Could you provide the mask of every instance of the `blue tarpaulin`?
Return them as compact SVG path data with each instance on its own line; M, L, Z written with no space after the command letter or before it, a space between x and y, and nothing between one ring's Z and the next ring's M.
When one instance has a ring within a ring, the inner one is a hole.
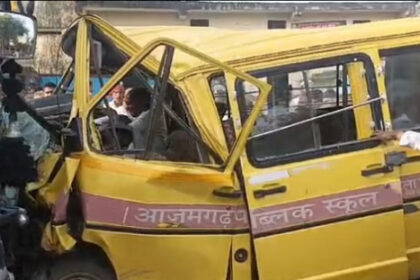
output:
M41 86L43 86L47 83L51 82L57 85L58 85L61 79L61 76L53 75L46 75L41 77ZM93 84L93 93L94 95L98 93L101 87L100 88L100 83L98 78L92 78L91 80ZM103 77L103 81L105 85L108 82L109 78L107 77ZM73 92L74 81L70 86L69 91L69 92Z

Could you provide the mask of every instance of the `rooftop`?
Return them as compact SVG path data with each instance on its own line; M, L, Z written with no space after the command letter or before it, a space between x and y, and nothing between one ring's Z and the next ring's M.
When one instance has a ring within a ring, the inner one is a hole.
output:
M304 13L353 12L362 12L374 10L376 12L406 12L414 15L417 1L371 1L349 2L342 1L340 2L321 2L313 1L309 2L263 1L77 1L77 11L81 12L84 10L94 11L105 10L124 10L129 11L150 10L177 11L180 13L187 13L191 11L235 12L258 12L287 13L300 12Z

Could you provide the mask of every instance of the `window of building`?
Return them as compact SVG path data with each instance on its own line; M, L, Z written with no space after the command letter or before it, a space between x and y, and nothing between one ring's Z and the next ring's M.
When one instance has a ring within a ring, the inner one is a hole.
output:
M209 25L209 20L207 19L191 19L190 24L190 26L201 26L208 27Z
M339 26L346 25L346 21L326 21L322 22L310 22L294 23L292 24L292 28L304 29L323 28L328 28L335 27Z
M285 29L286 27L286 21L282 20L268 20L268 29Z
M353 23L354 24L368 23L371 21L369 20L354 20Z
M266 106L256 123L252 136L248 143L248 151L251 161L256 165L264 165L271 162L279 163L315 157L331 149L335 150L342 147L347 143L354 143L361 139L356 128L356 120L353 108L342 110L353 104L353 89L351 85L349 71L358 74L367 87L369 83L363 74L366 69L365 63L356 57L351 60L343 60L329 63L325 62L319 62L320 67L315 67L316 63L306 64L263 70L252 74L274 86ZM243 121L245 121L252 109L259 94L258 90L253 86L245 82L238 82L237 87L239 103Z
M420 104L420 46L381 51L381 55L384 68L388 102L389 102L393 128L397 130L402 129L411 129L420 128L420 112L418 109L418 104Z

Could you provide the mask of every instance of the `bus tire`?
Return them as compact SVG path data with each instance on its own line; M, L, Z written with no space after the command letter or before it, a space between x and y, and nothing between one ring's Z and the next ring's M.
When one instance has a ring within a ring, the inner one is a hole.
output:
M53 263L51 267L46 271L46 279L51 280L116 280L116 277L113 270L107 264L96 259L94 255L89 258L84 257L80 258L73 256L69 258L64 258L57 261Z

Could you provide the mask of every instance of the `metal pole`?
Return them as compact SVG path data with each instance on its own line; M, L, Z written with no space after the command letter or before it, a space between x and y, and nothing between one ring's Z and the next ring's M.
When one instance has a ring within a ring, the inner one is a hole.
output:
M347 111L364 106L370 104L374 102L386 100L385 99L384 97L377 97L356 105L351 106L328 113L308 119L297 122L277 129L262 133L253 136L248 138L250 140L255 139L274 133L288 129L296 126L317 120Z

